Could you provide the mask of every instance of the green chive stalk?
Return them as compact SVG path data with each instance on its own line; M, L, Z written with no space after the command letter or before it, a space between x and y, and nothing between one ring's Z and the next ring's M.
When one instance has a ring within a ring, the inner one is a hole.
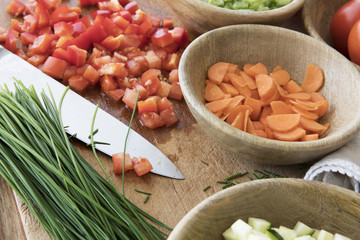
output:
M62 123L60 114L61 102L57 108L53 97L49 98L43 91L40 98L32 87L27 88L19 80L15 85L15 91L11 92L5 87L0 89L0 175L4 178L32 212L52 239L112 239L165 239L166 235L160 228L171 229L139 208L118 191L107 176L107 180L102 177L77 151L71 143ZM91 138L95 131L91 130Z

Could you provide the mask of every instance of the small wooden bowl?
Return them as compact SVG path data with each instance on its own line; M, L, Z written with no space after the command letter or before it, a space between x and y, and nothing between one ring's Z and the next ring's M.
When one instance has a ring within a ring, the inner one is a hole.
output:
M335 150L351 140L360 128L360 113L359 109L360 103L360 75L355 66L339 53L324 43L304 34L282 28L265 25L236 25L216 29L202 35L192 42L183 53L179 66L179 77L183 94L189 108L202 129L230 151L241 154L243 158L259 163L285 165L301 163L317 159ZM318 140L306 142L286 142L267 139L249 134L235 128L221 120L213 114L205 107L204 92L208 68L215 63L221 61L233 63L242 67L245 63L255 63L260 62L272 70L277 64L288 70L294 80L301 84L303 80L307 66L311 63L316 65L323 69L325 76L325 85L320 91L329 102L329 109L325 116L319 121L323 123L330 122L330 127L325 136Z
M360 195L347 189L332 185L320 182L298 179L267 179L265 180L257 180L250 182L241 184L219 192L203 201L190 211L177 225L169 236L168 240L208 239L219 240L223 239L221 234L234 223L239 217L245 221L250 217L254 217L263 218L270 221L273 227L278 227L281 225L291 228L295 225L298 220L314 228L327 230L333 233L338 233L353 239L360 239Z
M168 2L174 11L179 16L186 27L190 30L201 33L220 27L229 25L249 23L266 24L277 25L283 23L294 15L304 4L305 0L294 0L286 6L276 9L267 11L263 11L233 10L215 6L201 1L202 0L173 0Z

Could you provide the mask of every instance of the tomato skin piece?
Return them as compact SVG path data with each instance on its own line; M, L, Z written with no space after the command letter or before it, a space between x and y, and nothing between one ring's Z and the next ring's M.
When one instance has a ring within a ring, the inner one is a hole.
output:
M151 164L147 158L140 157L139 159L134 160L135 164L133 168L134 168L134 170L138 176L141 176L151 171L153 168ZM135 159L134 157L133 159Z
M117 175L122 174L123 166L123 156L124 154L120 152L112 155L112 158L114 166L114 171L115 175ZM126 172L134 168L134 164L130 156L131 155L127 153L126 155L125 153L125 159L124 172Z
M348 39L348 46L349 56L352 62L353 62L358 65L360 65L360 18L354 25L351 29Z
M65 61L61 59L50 56L46 59L46 60L44 64L42 65L41 70L48 75L54 78L58 79L62 79L65 69L67 68L69 64Z
M348 49L348 37L351 29L355 22L360 19L360 1L356 0L351 0L343 5L342 7L337 10L332 19L330 25L330 31L332 40L335 48L342 54L347 57L349 56Z
M16 17L24 13L24 12L26 8L25 4L24 4L21 2L17 0L13 0L13 2L12 2L8 5L7 12L10 14L14 15Z

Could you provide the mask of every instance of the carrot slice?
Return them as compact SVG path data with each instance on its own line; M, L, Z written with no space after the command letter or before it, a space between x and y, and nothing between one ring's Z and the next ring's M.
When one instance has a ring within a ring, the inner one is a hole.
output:
M311 94L304 92L299 92L295 93L290 93L285 96L287 98L293 99L304 100L310 100L311 98Z
M261 118L264 118L272 114L273 113L271 108L270 106L267 106L263 107L263 112L262 110Z
M261 63L258 63L250 67L246 73L251 77L255 78L256 76L260 74L264 74L267 75L268 73L268 71L265 65Z
M272 70L272 74L273 73L277 71L282 70L282 67L279 65L278 65Z
M278 92L276 88L275 92L272 97L271 97L267 100L264 101L263 99L259 99L262 101L262 106L268 106L272 101L276 101L280 99L281 95L280 96L279 90Z
M251 90L251 96L249 96L255 99L260 100L260 97L257 89L253 89L255 90Z
M265 74L258 74L255 79L259 94L260 98L264 101L268 100L269 99L274 95L277 89L276 90L276 85L274 84L274 80L269 76Z
M312 132L319 133L327 130L327 128L321 124L313 120L308 119L304 117L301 117L300 119L300 123L302 127L306 130L308 130Z
M268 127L266 127L265 126L264 131L267 135L269 139L274 139L274 134L272 130Z
M327 130L329 129L330 125L329 123L326 123L322 125L327 129L324 131L319 132L319 136L321 136L326 133Z
M205 104L205 105L211 112L216 113L222 111L230 104L232 100L231 98L226 98L228 99L223 99L210 102Z
M280 132L287 132L293 129L299 125L300 123L300 119L301 115L299 114L279 114L275 115L271 115L266 117L267 123L270 128L275 131Z
M242 95L240 95L233 97L232 100L228 106L223 110L223 114L226 116L225 119L226 119L228 115L229 115L232 109L241 104L241 103L244 98Z
M255 134L255 128L252 121L250 117L247 118L247 123L246 132L250 133L251 134Z
M307 92L316 92L321 89L324 84L324 74L321 68L313 64L309 64L307 68L304 80L301 86L303 90L304 90Z
M242 87L238 88L239 93L245 97L251 97L252 93L252 90L247 86Z
M240 75L233 73L229 73L225 75L229 78L230 82L234 85L234 87L238 89L239 88L243 87L247 85L247 83Z
M258 120L260 118L262 106L262 102L259 100L254 99L250 97L246 97L244 103L244 105L249 105L253 110L251 114L250 113L250 118L253 120Z
M244 131L244 114L243 112L239 112L234 119L230 124L234 127L235 127L243 131Z
M244 131L247 132L248 124L248 123L250 119L249 120L250 111L248 108L245 112L244 117Z
M296 128L290 131L286 132L279 132L273 131L274 137L277 139L287 141L294 141L300 139L306 135L306 131L303 129L299 127L296 127Z
M230 63L229 62L228 70L227 68L227 73L235 73L238 68L238 65Z
M319 136L318 134L308 134L299 139L302 141L311 141L316 140L320 137Z
M303 104L303 102L299 101L289 100L290 103L299 108L307 111L313 111L318 109L318 106L309 106L309 104Z
M323 116L327 112L328 108L329 105L327 100L322 100L324 101L316 102L321 104L316 110L312 111L313 113L317 114L317 115L319 118Z
M254 133L255 135L260 137L267 138L268 138L268 136L264 130L256 129L255 128Z
M272 101L270 104L270 105L272 112L274 115L279 114L289 114L293 113L293 112L290 106L284 102L282 101Z
M247 105L241 105L234 107L231 111L227 119L226 120L227 123L231 124L234 120L238 114L239 112L243 112L245 115L246 110L250 110L249 111L251 115L252 110L253 111L251 107Z
M213 82L218 85L222 82L229 66L229 63L222 62L218 62L211 66L208 70L208 76L209 80Z
M291 81L287 81L289 82L282 87L289 93L303 92L304 90L293 80L289 80Z
M255 82L253 78L252 78L247 74L245 74L247 73L243 71L239 71L239 75L244 79L248 86L251 90L257 89L256 83Z
M264 130L264 128L263 124L259 121L252 121L253 125L256 131L257 130Z
M239 92L232 84L224 83L224 82L219 85L219 86L222 91L227 94L229 94L233 96L238 95L239 93Z
M224 98L225 97L225 93L223 92L219 86L209 81L205 88L205 100L210 102L213 101L219 100Z
M282 69L271 73L270 72L270 76L280 85L284 85L290 81L290 77L291 78L289 73L285 70Z
M248 73L249 69L255 64L248 63L246 64L244 64L243 69L248 75Z
M284 97L289 94L285 89L283 89L277 81L274 81L275 85L276 85L277 89L278 90L281 97Z
M297 113L301 114L302 116L311 120L317 120L319 118L318 115L312 112L307 111L292 105L291 107L294 112Z

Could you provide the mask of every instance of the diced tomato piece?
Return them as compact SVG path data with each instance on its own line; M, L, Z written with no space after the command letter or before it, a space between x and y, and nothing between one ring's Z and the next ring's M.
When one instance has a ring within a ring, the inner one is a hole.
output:
M22 44L25 46L29 46L27 45L32 44L37 37L37 35L31 33L25 32L24 32L20 34Z
M141 40L137 34L126 34L124 38L123 44L122 44L121 48L124 49L131 47L139 48L138 47L140 46L141 42Z
M156 93L154 93L158 96L163 97L168 97L170 92L171 86L170 84L164 81L160 81L160 87Z
M100 77L100 75L96 69L90 65L89 64L83 74L84 79L85 78L89 81L91 86L95 86L99 81Z
M166 109L173 107L173 105L171 101L169 101L167 97L163 97L162 99L157 102L158 110L160 112L165 110Z
M99 15L105 17L109 17L111 15L111 11L109 10L96 10L90 14L91 18L95 20L95 18Z
M70 35L63 35L65 36L61 36L57 41L55 46L57 49L55 49L55 52L58 48L61 48L65 45L63 44L65 44L69 46L71 42L74 38Z
M17 50L16 48L15 54L21 58L25 60L29 59L28 58L27 56L22 49L18 48Z
M165 125L165 123L160 117L157 113L153 112L148 112L150 113L145 113L141 115L140 116L140 121L142 124L142 125L151 129L154 129Z
M120 101L123 97L125 92L125 90L119 88L114 90L109 91L106 93L108 97L109 96L112 99L116 101Z
M112 18L113 23L117 26L123 30L125 30L129 24L129 21L124 18L121 16L114 16L116 17Z
M170 18L162 18L162 27L165 28L172 29L173 27L173 20Z
M100 75L107 75L119 77L123 77L127 76L127 70L124 63L114 63L110 62L112 63L103 64L98 71Z
M130 22L131 20L131 13L129 11L125 10L119 12L120 16L124 18L125 19Z
M150 19L149 18L145 16L144 18L143 16L143 20L141 24L140 25L139 32L138 30L139 34L145 35L147 36L152 34L154 30L154 28L152 24Z
M116 12L122 10L123 8L120 4L118 0L110 0L109 3L109 10L114 11L112 12Z
M138 105L138 111L140 115L147 112L156 112L158 111L157 106L157 104L154 98L149 98L143 101L138 101L137 107Z
M102 92L106 93L112 90L118 89L117 88L117 84L113 77L108 75L105 75L101 77L100 82Z
M65 61L67 61L67 50L61 48L57 48L52 55L53 57L61 59Z
M163 48L167 53L175 53L177 52L179 48L179 44L177 42L173 41L171 44Z
M1 27L0 28L0 43L5 42L8 34L8 32L5 28Z
M56 8L52 13L50 19L51 25L55 24L55 23L63 21L66 22L73 22L79 19L79 14L75 11L72 10L68 5L64 4Z
M151 22L154 27L159 28L161 23L161 18L153 14L149 14L148 17L149 18Z
M89 65L87 64L85 64L79 67L77 67L76 72L76 74L81 75L83 75L86 69Z
M185 44L188 40L188 35L185 30L185 27L176 27L168 32L172 33L171 34L175 42L179 43L181 45Z
M55 23L53 27L54 29L54 34L59 35L57 36L61 36L72 35L74 33L74 29L71 24L67 23L63 21L57 23Z
M67 61L71 64L77 66L75 67L79 67L85 64L87 55L87 51L82 49L81 49L75 45L70 45L72 46L68 46L66 52L67 50Z
M50 19L48 11L41 5L39 3L37 6L36 4L34 16L38 19L38 26L36 27L41 28L46 27L50 25Z
M5 48L12 52L15 52L16 49L16 45L18 41L19 32L15 31L14 29L10 28L8 32L7 37L5 43Z
M44 63L47 57L46 55L34 55L30 57L27 59L27 63L28 62L34 66L37 67L41 64Z
M123 42L125 38L124 35L120 35L116 37L114 37L110 35L101 42L101 45L107 49L107 50L111 51L115 51L115 50L119 49Z
M139 10L136 10L135 15L134 13L131 17L131 22L134 24L140 25L143 21L147 14L143 11L141 9L137 9Z
M111 1L100 1L96 4L98 4L98 9L101 10L109 10L110 2Z
M127 3L124 8L125 10L130 12L131 14L135 14L136 10L138 10L138 5L136 1L132 1L128 3Z
M178 69L174 69L170 71L168 81L170 83L179 82Z
M62 0L36 0L39 4L43 6L48 10L53 9L57 7L59 7L59 4L60 6Z
M84 76L80 75L74 75L68 79L68 84L71 89L77 92L81 92L85 90L89 85L89 81L82 77Z
M152 43L157 46L160 47L165 47L173 43L173 39L171 33L170 34L167 28L158 28L155 32L151 37Z
M89 6L94 5L99 2L97 1L99 0L79 0L79 5L82 6Z
M130 109L134 109L135 103L136 103L137 95L137 91L136 91L132 89L126 88L124 95L122 99L122 100Z
M135 160L134 170L138 176L141 176L151 171L153 168L151 164L148 159L142 157L140 158Z
M149 52L148 50L145 56L144 56L148 64L148 67L151 69L161 69L162 67L162 63L161 58L157 56L153 50L149 50Z
M76 37L80 35L80 34L85 32L86 30L86 26L80 21L78 22L76 22L72 24L73 32L73 36Z
M130 22L124 32L126 34L137 34L140 28L139 25L131 23Z
M99 68L103 65L106 64L113 62L112 61L111 57L108 55L100 57L94 59L92 63L93 66L98 69Z
M175 99L177 100L181 100L183 96L179 82L176 82L171 84L171 90L170 88L169 98Z
M80 48L86 50L88 50L90 48L91 44L91 40L86 33L88 33L86 32L84 33L83 33L73 39L66 42L62 45L62 48L66 49L67 47L71 45L75 45Z
M29 15L24 16L24 26L23 30L27 32L34 33L36 31L38 22L37 18L36 18L32 15L29 14Z
M124 6L130 1L128 0L118 0L121 5Z
M68 65L68 66L65 70L62 78L62 82L64 85L68 85L68 81L72 76L76 75L76 73L77 67L73 65Z
M52 39L49 34L44 34L42 35L37 37L31 45L29 46L28 51L29 51L34 54L43 54L49 51L51 46Z
M53 34L52 28L50 26L41 28L38 30L38 34L39 36L45 34Z
M148 90L150 95L151 95L158 91L160 87L161 87L159 78L158 77L161 73L161 71L157 69L150 69L148 70L142 74L141 79L145 88Z
M149 93L143 86L139 84L135 84L134 89L139 92L139 99L146 99L149 95Z
M165 50L161 48L156 48L158 49L154 49L155 54L159 57L160 57L163 62L166 58L168 54Z
M10 20L11 26L11 28L15 30L20 33L22 33L24 30L24 23L23 23L16 19L12 19Z
M108 35L113 35L111 36L116 37L118 36L124 32L123 29L119 28L112 20L106 17L105 17L103 21L103 27L105 31Z
M165 122L165 126L168 127L169 127L175 124L179 121L178 117L177 117L173 107L170 107L160 112L160 118Z
M81 18L74 22L82 22L85 26L87 28L91 26L92 24L89 16L85 16Z
M134 60L129 60L126 62L126 66L128 70L131 75L136 77L141 75L141 65L137 62Z
M26 6L21 2L17 0L13 0L13 2L12 2L8 5L7 12L10 14L14 15L16 17L22 15L24 13Z
M166 58L164 59L163 64L163 69L167 71L170 71L174 69L178 69L178 67L180 59L179 55L176 53L171 53L173 54L168 54Z
M134 168L134 164L130 156L130 154L125 154L125 162L123 158L124 157L124 153L117 153L112 155L112 158L114 166L114 171L115 175L117 175L122 174L123 168L125 173L126 172Z
M41 70L48 75L54 78L58 79L62 79L63 75L65 70L69 64L65 61L61 59L50 56L46 59L46 60L44 64L42 65Z
M85 33L86 37L88 38L91 43L99 43L103 41L108 35L107 34L101 25L95 23L89 27Z

